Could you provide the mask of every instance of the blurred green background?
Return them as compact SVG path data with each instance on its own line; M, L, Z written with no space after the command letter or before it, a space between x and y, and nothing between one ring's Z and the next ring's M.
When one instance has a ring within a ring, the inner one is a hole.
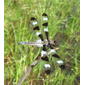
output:
M24 45L18 45L18 42L23 41L35 41L37 38L34 33L30 27L29 23L30 17L34 16L38 18L40 24L42 23L41 18L42 13L47 13L49 18L49 28L50 38L56 40L56 47L60 48L59 49L57 52L67 64L67 68L63 70L62 71L59 67L55 67L55 71L51 74L49 75L45 75L47 74L43 73L43 64L47 62L43 62L43 61L33 69L30 75L22 85L79 85L80 75L80 1L78 0L3 0L5 1L4 14L5 12L4 19L5 17L4 26L4 33L5 41L4 46L5 44L4 51L4 57L5 69L4 74L5 72L4 79L5 85L17 85L17 83L27 66L28 66L33 62L35 58L39 53L41 49L35 47ZM44 78L45 79L44 81L42 80ZM41 76L42 78L41 80L40 78Z

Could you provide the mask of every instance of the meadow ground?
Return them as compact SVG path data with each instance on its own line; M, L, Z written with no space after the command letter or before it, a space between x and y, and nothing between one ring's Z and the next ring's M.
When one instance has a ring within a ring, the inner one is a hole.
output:
M35 41L37 38L32 30L29 25L29 21L31 16L36 16L40 21L41 24L42 22L40 19L43 12L47 13L49 18L49 28L50 38L56 40L56 47L60 48L59 49L57 52L66 63L66 69L62 70L58 67L55 67L55 71L53 71L53 73L49 75L47 75L44 73L43 72L43 65L47 62L41 61L40 64L33 68L33 69L30 75L22 85L79 85L80 75L80 1L78 0L5 0L5 4L4 11L5 15L4 28L4 33L5 41L4 46L5 44L4 51L4 57L5 69L4 74L5 72L4 79L5 85L17 85L17 83L27 66L29 66L33 61L40 51L42 49L39 49L35 47L24 45L18 45L18 42L23 41ZM46 79L43 82L42 78ZM39 78L42 77L41 79Z

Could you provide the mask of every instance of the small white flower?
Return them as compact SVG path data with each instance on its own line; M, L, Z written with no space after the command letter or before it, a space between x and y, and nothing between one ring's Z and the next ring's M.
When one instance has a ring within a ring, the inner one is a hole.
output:
M45 64L44 67L47 68L51 68L50 64Z

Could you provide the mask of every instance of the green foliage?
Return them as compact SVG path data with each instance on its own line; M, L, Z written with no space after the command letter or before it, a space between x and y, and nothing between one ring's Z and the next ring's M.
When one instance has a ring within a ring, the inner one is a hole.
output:
M68 69L64 70L59 70L61 69L55 66L55 70L52 74L48 75L47 75L43 74L42 70L43 70L43 64L47 62L40 62L40 64L35 67L34 68L32 72L30 77L22 84L25 85L34 85L79 85L77 78L79 76L80 70L80 45L80 21L80 11L79 4L80 4L79 0L5 0L5 8L4 6L5 12L4 30L5 44L4 42L5 48L4 60L5 64L5 85L16 85L19 79L23 73L24 69L31 64L34 60L36 56L37 56L41 49L37 49L39 48L23 45L18 45L18 42L23 41L34 41L38 38L37 37L33 35L35 34L30 27L29 22L31 16L36 16L40 21L40 25L42 22L40 19L43 12L45 12L48 14L49 18L49 29L50 37L53 39L57 40L59 49L58 52L58 53L65 62L70 62L71 67L70 72ZM43 81L39 79L39 78L42 73L43 75L42 77L45 76L45 80ZM29 83L31 82L32 84Z

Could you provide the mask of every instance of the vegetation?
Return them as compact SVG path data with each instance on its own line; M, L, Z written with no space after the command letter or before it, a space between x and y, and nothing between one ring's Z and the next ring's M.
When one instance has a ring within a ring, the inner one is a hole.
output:
M17 83L26 68L33 62L35 58L39 53L41 49L35 47L24 45L18 45L18 42L23 41L35 41L37 38L38 37L34 36L34 33L31 27L30 29L29 21L31 16L36 16L40 22L41 23L42 23L41 18L42 13L47 13L49 17L49 28L50 38L56 40L56 47L60 48L59 49L57 52L66 63L66 69L62 70L58 67L55 66L55 70L49 75L45 75L47 74L43 73L43 65L48 62L41 61L36 67L34 67L30 75L22 85L79 85L80 69L80 12L79 14L80 10L79 4L80 4L79 0L5 0L5 5L4 9L5 9L4 13L5 13L4 32L5 41L4 45L5 45L4 49L5 55L4 53L5 72L4 79L5 85L17 85ZM42 80L43 78L44 80L44 81ZM52 63L54 62L49 62Z

